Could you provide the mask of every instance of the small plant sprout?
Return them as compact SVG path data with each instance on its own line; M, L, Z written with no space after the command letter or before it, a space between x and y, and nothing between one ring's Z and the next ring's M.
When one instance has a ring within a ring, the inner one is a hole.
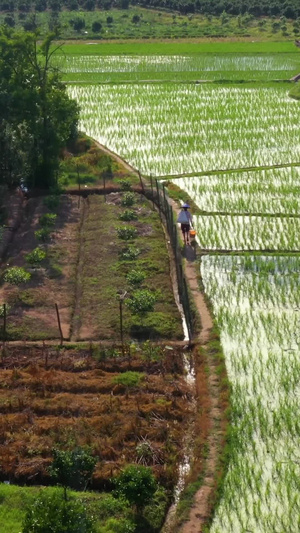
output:
M133 205L135 201L135 197L134 193L130 192L125 192L123 196L121 201L121 205L125 207L129 207Z
M119 254L120 255L120 259L126 261L132 261L137 258L137 257L140 253L140 249L133 246L127 246L127 247L122 249Z
M137 220L138 218L137 214L132 210L126 209L122 214L121 212L120 217L119 215L120 220L127 221Z
M136 229L129 226L124 226L122 227L118 227L117 230L118 237L123 240L131 240L137 237L137 231Z

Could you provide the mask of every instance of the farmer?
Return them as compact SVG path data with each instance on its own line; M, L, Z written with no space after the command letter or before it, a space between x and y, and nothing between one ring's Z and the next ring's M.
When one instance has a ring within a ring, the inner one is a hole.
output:
M190 231L191 227L192 219L191 213L187 210L191 207L186 203L184 203L181 207L182 210L178 216L177 221L177 222L181 224L181 230L183 235L184 243L185 244L190 244Z

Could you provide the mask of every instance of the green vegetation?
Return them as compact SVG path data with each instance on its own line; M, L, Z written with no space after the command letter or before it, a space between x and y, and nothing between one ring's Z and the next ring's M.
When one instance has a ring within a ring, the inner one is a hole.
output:
M146 504L150 502L154 495L157 489L157 483L150 468L142 466L130 465L124 469L114 481L115 487L115 492L119 497L123 497L132 505L136 506L138 514L142 512Z
M14 285L19 285L25 283L29 281L31 277L31 274L21 267L9 267L5 272L3 278L5 282Z
M62 486L64 490L64 498L67 502L67 488L69 487L78 490L86 490L88 484L91 479L97 460L91 453L90 450L78 447L70 451L55 449L53 451L53 460L49 472L53 480L58 484Z
M25 183L31 187L49 188L55 184L61 149L72 135L75 136L78 117L78 105L69 98L59 76L57 71L51 67L50 62L53 53L52 44L55 34L49 34L38 48L37 43L39 33L16 32L6 26L0 29L0 51L1 55L0 70L0 101L1 149L0 154L2 167L10 170L1 174L1 182L9 184Z
M62 39L91 40L97 41L119 39L163 39L223 37L229 37L271 39L290 39L299 36L299 5L295 9L290 5L298 0L289 0L289 5L283 4L276 0L278 5L273 10L268 4L268 9L256 3L253 10L250 5L254 0L248 1L248 10L244 2L243 7L235 0L233 7L231 2L224 3L205 1L208 3L186 2L170 3L154 2L146 6L143 2L120 10L120 5L112 5L108 2L104 5L94 5L95 9L88 9L88 4L94 0L89 0L80 6L76 3L69 12L70 2L67 9L30 11L29 5L26 11L18 12L11 1L11 8L6 0L2 0L6 5L6 9L0 13L0 23L4 23L9 27L34 31L37 27L41 28L42 35L59 28ZM61 7L60 3L56 6ZM151 7L156 9L144 8Z
M23 525L22 533L94 533L96 531L86 513L86 510L80 502L74 498L68 500L62 499L61 495L57 492L50 494L46 491L42 491L31 507L27 511Z
M45 251L38 247L31 252L27 254L26 254L25 258L27 262L33 265L37 265L41 263L46 257L46 255L47 255Z

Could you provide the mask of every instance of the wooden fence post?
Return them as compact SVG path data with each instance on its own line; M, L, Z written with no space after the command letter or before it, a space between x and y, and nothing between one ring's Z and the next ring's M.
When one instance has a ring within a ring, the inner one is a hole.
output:
M5 345L6 339L6 326L7 320L6 309L6 305L4 302L3 307L3 341Z
M138 173L140 181L141 186L143 193L145 192L144 189L144 183L143 183L140 171L138 169Z
M60 317L58 307L58 306L55 302L55 307L57 316L58 326L60 334L60 344L62 347L63 343L63 335L61 325Z

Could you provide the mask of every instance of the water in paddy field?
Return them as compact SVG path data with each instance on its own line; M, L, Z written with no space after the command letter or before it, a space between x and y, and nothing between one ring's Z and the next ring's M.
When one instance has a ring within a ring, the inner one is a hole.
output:
M216 256L202 257L201 271L206 293L212 302L215 316L220 328L229 381L232 387L232 425L230 461L221 500L210 529L211 533L297 533L300 529L300 446L300 384L300 258L296 256ZM289 87L280 85L267 87L194 85L155 84L70 87L69 91L81 104L81 128L146 174L161 175L295 162L300 160L299 126L300 110L299 103L288 98ZM213 250L299 250L299 219L290 215L299 215L298 195L299 171L285 170L228 177L228 185L214 177L201 183L196 178L181 185L201 208L211 213L195 217L199 246ZM140 68L138 60L133 68Z
M228 377L232 385L232 432L231 453L228 472L225 481L223 494L211 528L211 533L235 533L247 531L266 533L273 531L299 531L300 493L299 489L300 457L299 439L300 433L300 378L300 257L263 257L207 256L202 258L201 273L206 291L213 304L214 312L221 331L221 340L225 356Z
M300 112L299 103L289 98L287 86L281 85L266 87L233 86L182 84L171 83L159 84L138 84L69 86L68 93L81 104L80 128L101 143L113 150L143 173L158 176L208 170L277 164L300 160L299 126Z

